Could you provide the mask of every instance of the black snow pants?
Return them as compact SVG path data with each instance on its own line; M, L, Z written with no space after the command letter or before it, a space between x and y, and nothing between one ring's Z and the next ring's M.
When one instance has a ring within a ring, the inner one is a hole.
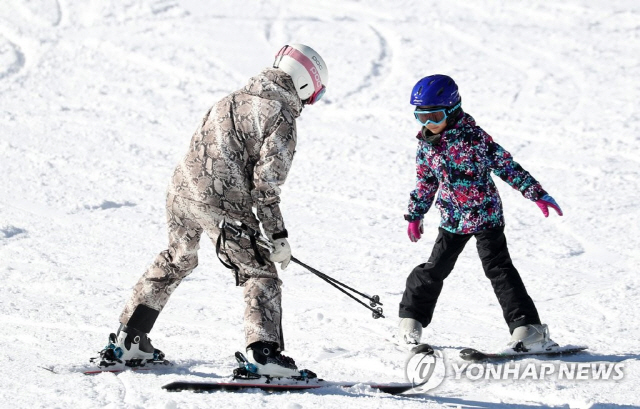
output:
M531 324L541 324L535 305L526 290L519 273L513 265L508 251L504 227L500 227L471 234L454 234L441 228L428 262L416 266L407 278L405 291L399 308L399 318L414 318L425 327L431 322L436 303L443 287L443 282L453 269L458 257L471 237L476 236L478 254L482 263L485 274L490 281L502 309L504 318L511 332L519 326Z

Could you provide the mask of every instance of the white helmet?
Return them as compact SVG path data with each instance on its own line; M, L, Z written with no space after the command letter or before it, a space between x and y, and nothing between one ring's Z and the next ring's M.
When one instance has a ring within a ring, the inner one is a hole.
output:
M273 67L278 68L290 75L293 81L299 97L303 101L307 104L312 104L319 100L324 94L328 80L328 70L326 64L319 54L309 47L301 44L293 44L282 47L276 56Z

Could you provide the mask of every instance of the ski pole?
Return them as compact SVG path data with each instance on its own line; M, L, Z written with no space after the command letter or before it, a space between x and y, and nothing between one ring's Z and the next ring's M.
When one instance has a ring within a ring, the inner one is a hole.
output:
M309 271L322 279L360 304L371 311L374 319L385 318L383 314L383 310L380 306L376 308L376 305L383 305L380 300L378 295L370 296L366 295L331 277L309 266L292 256L291 261L295 262ZM346 290L349 290L356 294L357 294L370 301L370 305L367 305L362 301L358 299Z
M295 262L334 286L341 286L370 301L371 308L377 305L383 305L377 295L369 296L356 290L349 286L309 266L293 256L292 255L291 261ZM246 237L245 233L256 238L256 243L260 246L273 253L274 248L272 244L261 236L258 232L245 225L234 225L226 223L225 226L227 231L232 231L235 237L242 236Z
M371 311L374 319L385 318L382 308L377 306L382 304L378 295L369 296L356 290L349 286L323 273L304 263L292 256L291 261L298 264L325 281ZM235 239L242 237L249 239L253 238L258 246L262 247L272 253L274 249L272 243L267 240L257 231L243 224L231 223L223 221L220 226L223 229ZM369 301L369 306L354 296L355 293ZM352 291L354 294L347 292Z

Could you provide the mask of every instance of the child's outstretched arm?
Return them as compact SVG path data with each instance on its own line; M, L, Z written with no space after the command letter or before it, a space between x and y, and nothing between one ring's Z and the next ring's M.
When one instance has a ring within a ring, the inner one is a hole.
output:
M433 202L439 186L438 180L430 169L424 154L418 147L418 153L416 159L416 169L417 173L416 182L416 188L410 193L410 197L408 209L408 214L404 217L409 221L418 220L423 218L424 214L429 210Z
M546 192L535 178L513 159L512 155L497 143L493 141L492 137L485 132L481 131L483 142L486 148L486 154L490 162L490 165L493 172L515 189L521 192L523 196L535 202L542 211L546 218L549 214L548 207L553 208L561 217L563 214L559 206L551 196Z
M439 184L437 178L435 177L426 163L420 159L420 151L417 158L417 173L416 188L410 194L408 213L405 218L409 223L407 231L409 239L413 242L417 242L423 233L423 217L431 206L435 197Z
M546 192L535 178L513 159L512 155L497 143L493 141L492 137L482 130L481 134L486 156L489 162L490 167L494 173L511 186L522 193L524 197L535 202L544 196Z

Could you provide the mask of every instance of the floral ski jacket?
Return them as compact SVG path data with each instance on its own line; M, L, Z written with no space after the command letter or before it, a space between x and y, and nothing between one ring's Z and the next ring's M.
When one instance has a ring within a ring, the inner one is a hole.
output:
M422 132L417 135L419 140L416 159L417 169L417 180L416 189L411 192L407 220L420 219L429 210L439 189L436 206L441 212L441 227L450 232L460 234L468 234L505 225L502 204L497 189L490 175L492 171L528 199L536 201L546 193L538 182L512 158L511 154L494 141L491 136L478 126L470 115L465 112L455 124L443 132L439 138L427 138Z

